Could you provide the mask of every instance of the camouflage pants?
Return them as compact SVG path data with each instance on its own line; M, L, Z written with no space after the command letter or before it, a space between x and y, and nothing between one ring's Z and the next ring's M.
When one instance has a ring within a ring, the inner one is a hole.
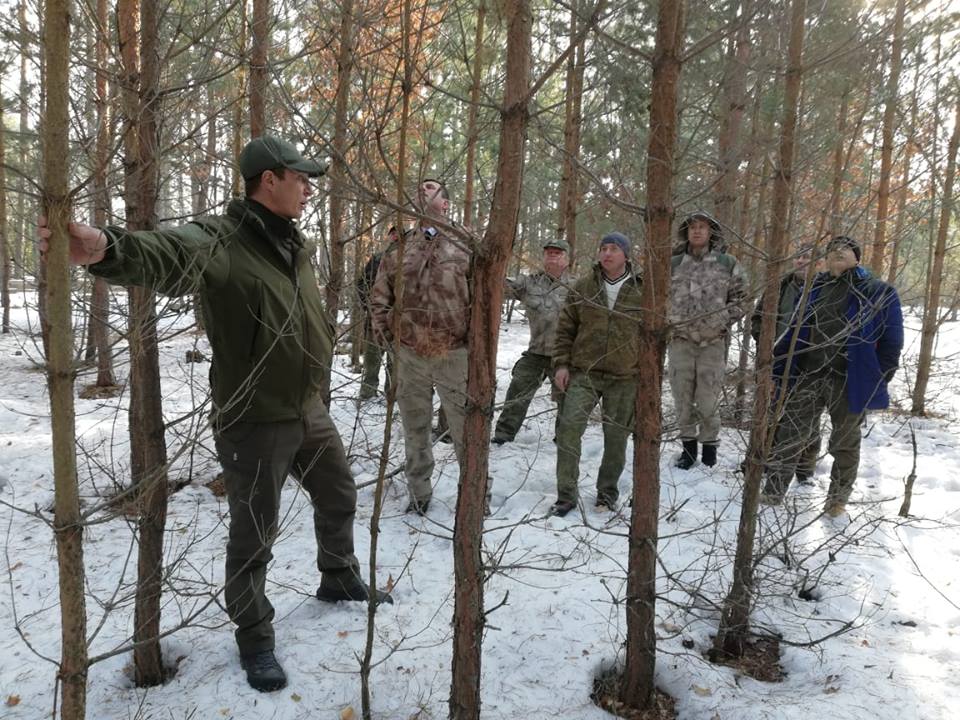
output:
M770 470L764 492L774 497L784 497L795 471L804 469L798 465L813 444L819 442L821 414L825 409L829 412L832 426L827 450L833 457L828 500L843 504L848 500L855 482L859 464L861 435L860 429L863 413L849 413L846 395L846 377L837 374L801 375L786 400L783 416L777 427L769 465Z
M384 354L386 357L386 376L384 384L384 394L388 391L393 373L393 364L391 351L382 347L375 338L371 327L368 322L365 328L363 360L363 370L361 380L360 399L375 397L379 384L379 375Z
M578 498L579 468L583 436L591 413L597 404L601 402L604 440L602 457L597 478L597 494L612 504L619 496L618 482L625 464L627 440L633 429L636 388L636 380L632 377L617 377L598 372L573 371L569 385L561 400L557 428L557 472L558 500L576 502Z
M726 365L726 342L723 338L703 346L678 337L670 342L668 349L669 363L668 374L675 408L680 439L697 440L705 444L717 444L721 427L719 405Z
M514 439L526 416L530 403L545 379L551 376L551 357L525 351L513 367L511 381L507 391L504 406L496 425L494 438L509 441Z
M323 403L317 400L301 420L274 422L236 422L215 433L215 444L222 467L230 514L226 559L225 601L229 617L237 627L235 634L241 655L274 649L273 608L265 593L267 567L272 558L272 546L279 531L281 490L288 474L293 473L309 496L313 506L318 568L322 571L360 566L354 554L353 529L357 492L340 436Z
M458 463L463 466L463 430L465 414L468 356L466 348L453 349L442 357L424 357L401 345L398 349L396 360L397 382L397 398L403 427L405 447L405 472L411 499L422 504L432 497L432 474L435 466L431 434L433 390L435 386L448 421Z

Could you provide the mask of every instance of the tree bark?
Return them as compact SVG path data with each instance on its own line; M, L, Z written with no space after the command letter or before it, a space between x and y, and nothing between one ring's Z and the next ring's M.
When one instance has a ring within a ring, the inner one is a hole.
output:
M639 381L637 386L633 473L634 479L627 576L625 664L619 691L620 700L628 707L638 710L650 708L655 702L656 631L655 626L656 572L660 487L659 476L663 371L667 332L666 312L670 281L670 258L672 242L674 160L678 127L677 107L685 30L684 0L662 0L659 5L653 63L650 110L650 131L647 168L647 249L642 293L643 321L640 327Z
M740 26L731 45L722 81L723 95L723 110L718 141L718 174L714 199L715 214L722 227L733 228L735 205L738 193L738 169L741 157L740 135L746 99L746 80L751 49L750 38L750 29L746 19L751 13L751 0L743 0L740 4L739 17L734 18L732 22L739 22Z
M237 86L237 96L235 101L231 131L232 158L238 158L243 146L244 106L244 97L248 92L246 67L244 63L239 63L236 70ZM241 4L240 23L240 30L238 43L239 55L243 56L247 53L246 43L248 25L247 2L243 0ZM242 193L241 185L242 181L238 166L234 162L231 172L230 192L232 198L239 198Z
M110 26L106 0L97 0L97 29L95 33L95 51L96 73L95 89L96 129L95 154L93 180L93 225L101 227L107 224L110 205L110 199L107 185L112 135L107 90L107 63L108 53L106 29ZM109 287L106 281L98 277L94 278L90 304L90 314L91 344L97 361L97 378L95 383L96 387L111 387L116 385L109 336Z
M270 26L269 22L270 8L269 0L253 0L253 16L251 24L252 43L250 61L250 86L249 90L250 112L250 130L251 138L259 137L266 132L266 96L268 83L267 64L267 47L269 39Z
M342 0L340 28L339 34L340 44L338 55L337 90L335 100L333 145L333 159L330 174L329 201L330 233L329 237L330 259L329 275L326 290L327 309L335 325L338 326L338 315L344 275L344 249L346 241L344 235L347 183L346 155L348 147L347 126L348 106L354 49L353 45L354 7L353 0ZM326 374L321 393L324 401L329 407L330 397L330 369Z
M882 274L886 249L886 229L892 165L894 125L896 115L903 43L905 6L907 0L898 0L895 13L893 39L882 129L881 162L878 192L877 217L871 255L868 264L878 276Z
M754 401L753 423L748 448L747 466L733 572L733 583L725 600L714 645L714 658L740 657L749 634L749 621L753 584L753 552L762 472L772 439L773 424L768 421L773 388L772 361L776 313L764 313L756 359L757 385ZM788 211L792 182L795 136L799 112L799 101L802 79L802 61L806 0L792 0L790 29L778 166L774 179L770 241L767 253L765 292L768 298L776 298L786 251Z
M934 343L939 320L942 281L947 237L949 231L954 202L953 189L955 179L957 154L960 143L960 102L956 109L953 132L949 141L947 163L940 205L940 215L932 262L929 269L929 288L924 309L917 373L912 399L912 414L925 415L925 397L930 375Z
M894 235L891 243L890 260L887 276L887 282L895 285L898 275L900 250L906 216L906 206L910 193L910 176L912 157L915 145L915 136L917 129L919 75L921 64L917 62L911 96L911 114L905 144L902 173L899 194Z
M79 501L75 438L73 343L71 292L71 273L67 224L70 217L69 172L69 69L71 25L69 0L45 0L43 16L44 35L49 40L42 44L47 86L46 103L43 114L43 209L52 232L45 263L47 268L46 305L50 330L47 378L51 408L52 447L54 471L54 528L58 560L62 647L58 678L61 687L60 712L63 720L82 720L85 716L88 659L86 637L85 592L82 540L83 530Z
M583 82L585 67L585 39L581 37L579 22L580 0L574 0L571 5L569 34L571 43L577 44L567 61L564 133L564 150L561 180L559 190L559 215L556 235L557 239L565 239L568 245L568 255L571 266L575 263L577 241L578 171L581 136Z
M480 0L477 10L477 24L475 36L473 71L471 90L471 100L468 112L467 142L463 220L463 225L470 229L473 222L476 148L478 140L477 125L483 64L484 28L487 9L485 0Z
M0 306L2 306L2 320L0 320L0 332L7 334L10 328L10 292L11 256L7 233L7 202L5 168L6 160L6 152L4 138L4 102L2 94L0 94Z
M156 323L156 296L149 288L129 288L130 318L128 336L130 355L130 390L129 423L131 447L131 481L137 492L139 516L138 579L134 615L134 648L135 682L140 687L161 684L164 677L159 637L163 534L166 517L167 493L166 447L163 422ZM118 20L123 68L123 88L126 114L125 153L125 201L128 228L135 230L153 229L156 225L156 203L158 188L158 166L159 58L157 46L157 0L143 0L139 7L139 51L136 43L137 33L138 0L123 0L119 5Z
M496 361L504 280L511 249L516 236L520 209L530 85L532 17L528 0L516 0L508 6L507 53L504 99L502 104L498 167L490 214L491 219L474 262L469 337L468 401L464 429L464 464L460 476L454 534L455 605L451 693L448 716L454 720L478 720L480 716L481 660L482 637L485 620L483 591L484 571L481 554L483 516L487 486L491 414L495 401Z

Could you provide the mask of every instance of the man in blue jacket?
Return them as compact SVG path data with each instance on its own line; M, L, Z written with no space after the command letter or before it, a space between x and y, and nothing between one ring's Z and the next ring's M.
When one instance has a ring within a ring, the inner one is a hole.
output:
M788 331L779 338L774 353L777 359L776 372L787 380L788 393L776 432L767 482L760 501L773 505L780 504L788 488L801 453L819 431L821 413L826 409L830 414L832 426L828 449L834 459L824 513L834 518L844 513L858 472L860 449L860 427L865 410L888 408L887 385L898 367L903 341L903 325L900 301L895 289L860 267L860 247L852 238L838 235L827 244L827 271L816 276L805 308L795 310ZM796 324L800 325L793 354L788 353Z

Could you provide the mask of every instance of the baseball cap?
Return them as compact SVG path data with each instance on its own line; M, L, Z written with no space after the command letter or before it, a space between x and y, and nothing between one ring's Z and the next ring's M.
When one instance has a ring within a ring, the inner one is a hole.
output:
M253 139L245 145L238 158L239 169L243 178L249 180L259 175L266 170L271 170L282 167L305 173L312 178L325 174L328 165L304 157L293 144L279 138L268 135L263 135Z

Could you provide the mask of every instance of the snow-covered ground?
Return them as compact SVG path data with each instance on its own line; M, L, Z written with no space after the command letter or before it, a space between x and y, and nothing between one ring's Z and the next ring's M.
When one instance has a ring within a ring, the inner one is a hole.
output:
M718 466L682 472L672 467L676 443L665 443L662 459L658 684L676 698L680 718L738 720L818 717L950 720L960 715L960 461L956 421L960 391L952 360L960 346L960 324L941 332L930 406L942 419L914 419L897 412L871 414L850 516L834 523L819 519L831 459L820 460L816 488L793 488L786 508L762 510L755 627L783 635L783 683L761 683L705 660L729 578L739 512L742 433L726 428ZM178 670L165 686L141 691L131 683L132 654L125 651L90 667L87 716L97 720L217 718L341 718L360 711L358 662L365 640L366 608L357 604L323 605L312 598L317 583L310 507L292 480L284 491L284 526L267 590L276 609L278 654L290 677L289 687L263 695L246 686L225 612L212 600L222 582L227 505L204 486L218 472L209 435L191 411L203 401L207 365L184 362L187 349L207 350L204 339L183 331L161 343L163 386L173 478L191 481L170 499L166 555L171 570L164 593L163 628L187 624L162 641L166 660ZM485 552L497 571L487 584L486 607L504 604L490 615L483 650L483 717L604 719L589 697L593 675L623 653L627 511L604 515L593 510L594 485L603 443L599 422L587 428L581 465L584 511L563 519L544 517L555 495L552 403L544 386L516 443L490 448L494 514L486 521ZM16 720L51 716L60 636L55 545L49 523L53 491L45 378L30 359L38 354L26 331L32 314L17 295L13 334L0 336L0 524L4 546L0 598L0 717ZM428 519L407 517L402 471L389 483L380 528L378 583L394 582L395 604L378 611L372 691L374 716L387 720L446 717L450 675L452 594L452 532L457 470L450 445L437 445L436 488ZM97 503L127 476L126 395L110 400L76 400L81 494L93 521L84 535L91 655L108 654L125 643L131 632L135 555L131 519L109 514ZM341 357L333 410L361 485L374 479L385 413L384 403L354 404L357 382ZM517 318L502 330L498 368L501 400L513 365L528 340L526 325ZM372 486L361 489L355 539L362 563L368 550ZM910 521L896 515L914 456L909 424L917 437L917 478ZM905 370L894 386L895 403L909 408ZM906 366L917 352L916 319L910 317ZM621 480L622 502L630 495L630 462ZM402 452L394 440L390 470L402 465ZM164 321L166 336L190 317Z

